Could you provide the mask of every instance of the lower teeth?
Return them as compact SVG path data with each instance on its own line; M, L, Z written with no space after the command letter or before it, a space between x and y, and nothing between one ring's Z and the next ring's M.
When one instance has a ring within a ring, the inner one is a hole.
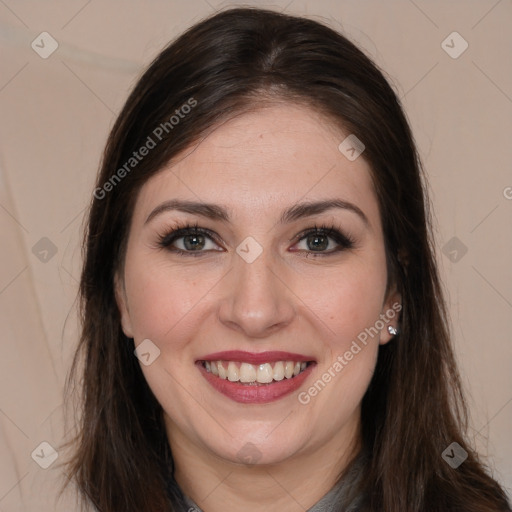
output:
M246 382L236 381L237 384L241 384L247 386L260 386L272 384L280 381L272 380L271 382L267 383L260 383L256 381L252 382ZM290 380L288 379L282 379L285 380ZM227 380L229 379L224 379Z

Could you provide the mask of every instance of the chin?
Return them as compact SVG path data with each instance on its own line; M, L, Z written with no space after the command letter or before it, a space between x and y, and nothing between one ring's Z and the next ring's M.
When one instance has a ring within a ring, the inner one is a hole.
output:
M272 433L272 429L276 428L274 424L272 428L267 429L259 435L256 433L235 435L224 444L211 447L212 451L221 457L234 463L252 465L263 465L278 464L290 458L302 449L305 444L305 440L290 438L290 436L283 436L282 433Z

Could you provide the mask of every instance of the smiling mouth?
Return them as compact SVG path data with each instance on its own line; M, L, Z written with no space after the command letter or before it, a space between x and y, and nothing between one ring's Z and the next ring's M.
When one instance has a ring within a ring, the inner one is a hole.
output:
M277 361L270 363L254 364L238 361L227 361L223 360L211 361L202 360L197 362L205 368L206 372L210 373L220 379L249 386L256 386L275 383L280 381L292 379L303 372L306 368L315 363L312 361Z

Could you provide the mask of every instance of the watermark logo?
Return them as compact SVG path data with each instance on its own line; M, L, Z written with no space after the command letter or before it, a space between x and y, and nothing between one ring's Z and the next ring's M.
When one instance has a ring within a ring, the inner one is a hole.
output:
M42 32L32 41L31 46L32 48L41 58L46 59L52 55L57 49L59 45L57 41L47 32Z
M238 255L244 259L247 263L251 263L255 261L263 252L263 247L252 237L250 236L246 238L237 246L236 251Z
M58 457L58 453L47 441L43 441L35 448L31 454L32 459L43 469L49 468Z
M338 147L339 151L350 161L354 161L365 151L365 145L355 134L351 134L343 140Z
M192 97L178 109L176 109L174 114L168 120L158 125L147 138L143 145L137 151L133 151L132 156L119 168L114 173L101 187L97 187L93 193L94 197L99 200L104 199L109 191L110 193L150 152L161 141L186 117L197 104L197 100Z
M58 250L56 245L47 237L42 237L32 248L32 252L42 263L46 263L55 256Z
M445 256L453 263L458 263L465 255L468 251L468 247L458 238L454 236L443 246L442 251Z
M442 453L442 457L452 468L456 469L468 458L468 454L465 449L455 442L452 442Z
M262 455L261 451L258 449L256 445L248 441L237 453L237 458L243 463L249 465L255 464L261 459Z
M143 365L148 366L152 364L160 355L160 350L157 345L153 343L150 339L145 339L135 348L134 353L139 360Z
M459 58L467 49L469 45L468 42L457 32L455 31L451 33L442 41L441 46L444 51L453 59Z

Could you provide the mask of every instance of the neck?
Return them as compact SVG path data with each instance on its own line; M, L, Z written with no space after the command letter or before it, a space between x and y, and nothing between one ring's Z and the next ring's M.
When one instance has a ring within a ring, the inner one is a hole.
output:
M182 491L196 503L202 510L210 512L225 512L227 502L235 510L252 509L256 503L261 510L280 512L284 510L306 511L322 498L334 485L339 475L360 449L359 419L345 426L339 434L321 445L313 447L277 464L267 464L243 465L221 458L209 451L194 444L166 418L168 435L175 466L174 476Z

